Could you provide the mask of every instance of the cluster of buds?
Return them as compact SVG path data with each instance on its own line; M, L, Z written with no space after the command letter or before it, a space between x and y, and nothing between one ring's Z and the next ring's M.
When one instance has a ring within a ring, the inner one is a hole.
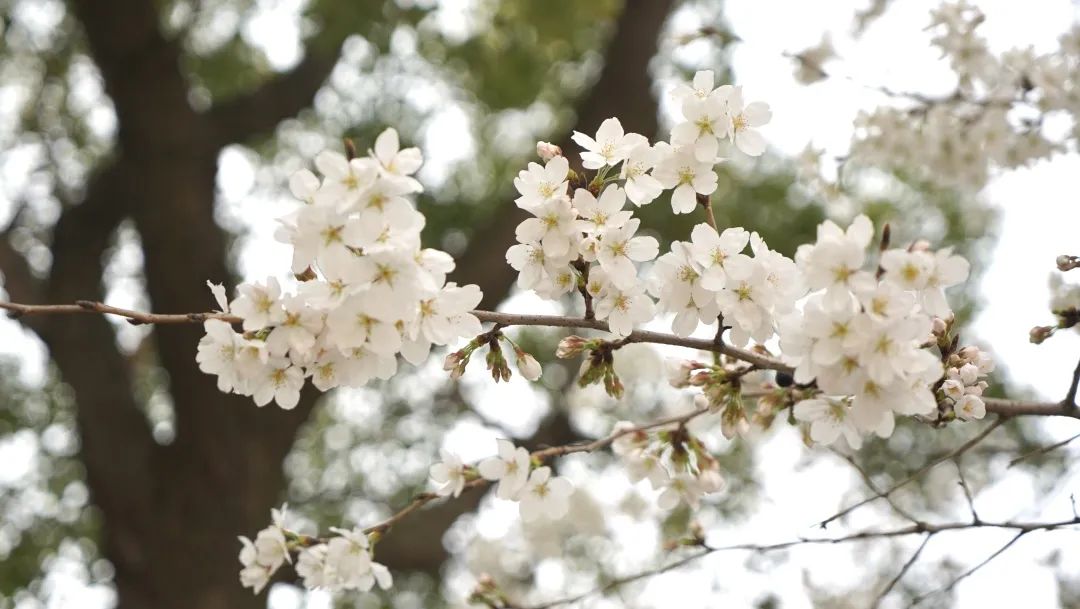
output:
M721 429L724 436L729 439L749 432L750 424L742 398L741 383L742 377L753 370L753 366L737 360L722 360L714 365L691 360L668 360L668 381L674 388L699 387L703 392L695 397L695 403L698 408L708 408L712 413L721 412Z
M450 373L451 378L456 380L462 376L473 353L485 344L490 348L486 358L487 368L495 381L509 381L512 374L502 350L501 342L506 341L514 351L516 364L521 375L529 381L536 381L542 376L542 367L535 357L526 352L511 339L498 330L498 328L475 337L460 350L449 353L445 358L443 368Z
M630 479L635 482L648 479L653 489L662 490L657 503L663 509L672 509L682 502L694 509L699 508L701 496L721 491L725 486L725 481L720 472L719 463L705 448L701 442L682 425L670 430L663 430L651 433L635 428L631 422L621 421L615 425L615 431L632 430L615 440L612 445L613 452L624 460Z
M994 363L988 354L973 346L965 346L958 351L949 355L946 361L946 379L941 383L940 391L956 418L964 420L982 419L985 415L986 411L982 396L988 385L984 377L994 370Z
M607 394L617 399L623 396L625 388L614 369L614 351L626 344L625 340L608 341L601 339L588 339L572 335L561 340L556 351L557 358L566 359L575 357L588 350L589 354L583 361L579 374L578 384L581 388L591 384L602 383Z

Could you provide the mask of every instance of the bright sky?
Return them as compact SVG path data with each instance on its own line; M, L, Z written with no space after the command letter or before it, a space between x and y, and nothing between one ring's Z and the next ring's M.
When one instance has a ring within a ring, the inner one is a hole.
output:
M852 135L851 120L859 109L871 108L883 101L880 95L854 82L912 91L945 91L950 85L948 70L939 63L922 29L936 0L899 1L857 42L847 33L861 1L726 0L726 12L735 33L744 40L735 51L736 75L749 97L770 102L775 119L764 131L773 148L793 156L811 142L833 154L843 154ZM997 247L979 289L985 297L975 328L979 341L992 349L1011 376L1045 398L1061 397L1080 350L1080 338L1074 333L1056 337L1037 348L1026 340L1029 327L1049 322L1047 280L1057 255L1079 251L1080 206L1076 200L1076 176L1080 174L1080 158L1073 154L997 177L982 195L1003 212ZM710 535L715 543L784 541L809 532L805 526L835 511L843 495L855 482L848 471L823 460L791 477L806 453L791 433L783 433L762 443L760 469L767 499L752 522ZM812 570L814 583L849 585L843 574L853 558L848 548L801 550L767 575L747 574L742 553L713 558L682 574L672 574L647 587L640 600L663 606L677 588L682 607L714 606L719 597L708 591L714 580L703 572L746 574L722 583L718 596L732 606L748 606L764 588L783 595L786 607L811 606L802 596L802 569L827 562L835 567ZM1072 533L1032 536L959 586L960 607L996 606L1057 607L1056 591L1048 572L1034 565L1052 549L1076 541ZM1072 24L1076 10L1068 0L1042 0L1037 5L1009 0L978 1L988 16L983 31L997 48L1034 45L1038 51L1053 48L1058 35ZM245 268L256 276L285 266L287 251L269 238L272 227L266 202L244 198L254 182L252 165L234 150L223 155L221 187L234 212L252 221L256 237L244 254ZM1077 480L1065 481L1055 497L1036 497L1025 481L1010 477L977 497L983 517L1061 516ZM829 30L841 59L829 65L830 72L850 77L803 87L793 80L791 63L782 55L814 45ZM249 27L252 38L283 41L268 47L275 62L288 63L297 55L293 22L296 2L283 2ZM978 562L1004 541L1000 534L982 533L937 540L924 553L930 561L945 551L962 562ZM36 341L26 339L14 322L1 321L0 351L24 355L28 378L39 376L43 353ZM100 605L102 596L90 597L74 577L59 586L69 592L55 599L55 607ZM271 596L274 607L298 607L302 598L288 587L277 587ZM1045 425L1050 435L1063 438L1080 430L1076 421L1049 421ZM1054 511L1041 514L1025 512L1026 506L1038 500L1054 503ZM464 448L476 435L457 429L448 442ZM561 577L549 572L540 580L557 589ZM500 402L506 396L489 391L483 402ZM326 598L308 599L308 606L325 604ZM508 423L527 426L527 419ZM132 298L119 291L116 299Z

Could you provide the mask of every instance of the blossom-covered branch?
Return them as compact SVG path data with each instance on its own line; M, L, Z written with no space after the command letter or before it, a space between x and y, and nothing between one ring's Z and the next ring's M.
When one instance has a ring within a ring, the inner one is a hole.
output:
M151 313L124 309L93 301L79 301L75 304L50 304L44 305L4 302L0 301L0 309L8 310L15 319L23 316L94 313L123 317L135 325L151 324L201 323L211 319L240 325L244 320L239 316L218 311L173 314ZM761 369L791 374L794 368L778 359L758 352L734 347L712 339L684 337L666 333L636 330L622 339L628 343L649 343L676 346L725 355L749 363ZM608 325L602 321L570 316L521 314L475 310L470 313L481 321L495 323L503 327L526 326L608 331ZM1007 417L1018 416L1059 416L1080 418L1080 413L1062 402L1034 401L984 397L987 412Z

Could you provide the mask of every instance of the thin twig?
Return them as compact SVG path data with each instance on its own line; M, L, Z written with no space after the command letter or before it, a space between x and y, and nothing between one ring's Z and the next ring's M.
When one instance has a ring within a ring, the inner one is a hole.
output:
M1032 457L1044 454L1067 445L1080 437L1080 433L1079 433L1066 439L1048 446L1040 447L1022 455L1010 461L1008 465L1009 468Z
M902 567L900 571L896 574L879 594L874 602L873 607L877 608L880 604L913 566L935 533L930 532L926 534L919 546Z
M589 591L573 596L530 606L529 609L549 609L556 606L577 602L590 596L602 593L620 585L663 573L682 566L713 553L732 551L745 551L765 553L783 550L801 546L832 545L875 539L893 538L919 534L935 535L942 532L986 528L995 528L1018 531L1013 540L962 577L969 575L1004 551L1021 536L1036 531L1050 531L1066 527L1080 525L1080 516L1066 520L1047 522L1027 522L1011 521L974 523L970 522L955 522L938 524L920 523L894 529L876 530L866 530L838 537L806 538L772 544L736 544L724 546L699 545L702 550L671 563L617 579Z
M952 459L972 448L980 442L1007 420L1005 417L1000 417L978 434L959 447L944 455L930 461L903 480L895 484L884 491L855 503L821 522L819 526L825 528L834 521L845 516L860 507L876 500L890 495L897 490L916 480L942 462Z
M868 472L855 461L853 457L844 454L833 447L832 452L842 458L848 463L857 471L866 487L873 493L880 494L895 512L913 523L917 524L921 521L902 508L887 494L882 494L882 492L873 481Z
M1022 537L1032 531L1021 529L1006 543L982 561L955 578L947 585L916 597L908 607L914 607L920 604L925 600L939 593L950 591L964 579L970 576L1006 551Z
M960 460L962 455L957 455L957 457L953 460L956 467L959 478L959 484L962 490L970 510L972 517L972 521L975 523L981 522L975 507L973 495L971 491L964 475Z

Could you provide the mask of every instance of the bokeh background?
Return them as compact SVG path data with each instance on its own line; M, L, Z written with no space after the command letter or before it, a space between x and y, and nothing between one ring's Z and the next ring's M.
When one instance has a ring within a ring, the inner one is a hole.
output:
M1056 255L1080 249L1075 150L1018 170L995 171L988 186L975 193L942 186L924 176L866 173L840 201L808 187L798 157L810 143L835 160L848 153L858 111L902 102L878 89L947 94L956 80L923 31L934 1L654 0L397 0L0 0L0 271L5 299L33 303L99 299L120 306L166 312L204 311L212 306L205 280L235 282L286 273L290 252L272 239L277 217L294 207L284 186L288 175L348 136L363 149L388 124L424 151L425 242L457 257L456 281L481 285L487 306L523 311L560 310L512 289L514 274L502 258L522 213L513 205L512 178L542 138L575 153L570 130L592 131L608 116L618 116L628 129L662 139L671 123L667 91L698 69L711 69L773 107L768 154L754 162L738 155L722 167L715 207L719 224L751 227L789 256L826 216L842 221L861 211L892 224L895 242L922 236L963 250L976 270L961 299L966 338L996 353L995 394L1062 396L1080 346L1075 333L1032 347L1026 330L1049 320L1047 282ZM639 380L621 403L572 386L575 365L551 359L558 331L530 331L518 337L546 363L543 383L492 386L480 369L450 385L437 361L365 390L305 394L297 410L257 409L249 400L221 394L194 363L199 327L143 327L87 316L0 321L0 607L243 608L460 606L481 572L491 573L512 594L537 600L559 597L663 560L663 540L686 532L688 513L660 513L648 488L631 486L605 454L565 459L559 467L575 481L574 516L562 525L522 529L513 508L476 493L436 507L396 529L378 544L377 557L396 572L390 593L332 597L301 591L286 572L268 594L255 597L237 583L236 537L265 527L271 507L287 500L308 527L368 523L424 487L427 468L444 445L471 460L491 454L497 436L535 448L602 434L618 419L646 420L685 405L686 396L662 387L660 351L626 348L618 365ZM585 606L866 607L909 555L917 539L765 555L727 554L590 601ZM813 531L813 524L867 492L854 469L830 451L803 447L795 430L782 423L747 440L713 443L729 475L729 490L695 516L713 540L781 542ZM983 518L1068 516L1077 450L1059 450L1008 469L1010 458L1080 431L1073 420L1012 422L963 459ZM921 606L1080 606L1076 533L1063 531L1032 536L963 583ZM1075 22L1076 8L1066 0L984 0L984 32L995 50L1030 46L1047 53ZM890 440L869 442L854 458L883 487L979 431L979 423L934 430L907 423ZM889 603L901 606L980 561L1006 538L980 530L936 538ZM896 497L910 511L942 519L966 515L956 470L944 465ZM790 55L817 44L827 34L838 51L828 78L807 86L796 80ZM644 226L664 242L681 237L696 219L674 218L663 200L642 211ZM835 526L834 532L896 521L886 508L876 505Z

